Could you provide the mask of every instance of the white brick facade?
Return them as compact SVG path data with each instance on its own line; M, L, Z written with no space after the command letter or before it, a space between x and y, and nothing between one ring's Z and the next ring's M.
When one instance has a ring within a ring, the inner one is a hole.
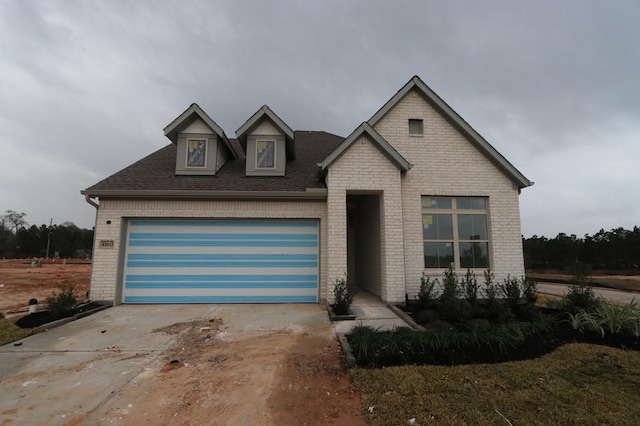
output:
M380 226L381 246L380 250L381 274L381 299L391 302L403 302L405 296L403 246L403 222L401 192L401 174L399 169L394 165L365 137L361 137L330 167L326 180L328 191L328 260L327 285L329 298L332 298L333 283L347 272L347 228L346 195L351 191L374 193L380 193Z
M490 262L497 281L501 281L508 274L519 277L524 275L524 267L521 236L518 192L518 187L474 146L458 132L436 111L414 89L385 116L374 127L396 150L415 166L402 178L402 208L404 227L404 259L406 283L406 290L411 298L419 290L420 278L424 270L421 207L421 195L464 196L483 196L489 199L488 223L490 236ZM408 118L424 119L424 136L409 136ZM443 273L439 272L429 274L436 277ZM478 282L483 282L481 271Z
M508 275L519 277L524 275L519 206L519 187L526 186L513 180L519 173L509 176L490 159L427 102L415 88L394 104L393 108L375 122L374 128L403 158L404 169L407 161L414 166L404 174L398 167L396 153L384 153L372 138L373 130L357 139L328 166L325 182L327 187L327 201L195 201L112 199L101 199L97 217L91 287L91 299L121 301L124 252L123 241L126 237L126 220L134 218L247 218L310 219L320 221L320 301L332 303L334 282L347 272L347 196L353 193L378 196L380 237L379 258L380 298L386 302L405 302L405 294L412 298L418 293L421 275L425 272L441 278L443 271L424 270L422 215L422 196L466 196L487 197L490 265L497 281L501 281ZM423 119L424 135L409 135L408 119ZM113 248L99 248L100 240L114 240ZM482 271L477 271L479 282L483 282Z
M127 220L133 218L218 218L225 219L240 218L309 219L318 220L320 224L320 300L326 300L326 288L323 284L326 273L326 253L327 227L326 203L322 201L163 201L156 200L148 201L102 199L98 211L94 247L94 253L90 294L92 300L111 300L117 303L121 300L122 282L122 266L124 255L123 241L126 237L125 225ZM114 240L114 249L102 249L98 247L100 240Z

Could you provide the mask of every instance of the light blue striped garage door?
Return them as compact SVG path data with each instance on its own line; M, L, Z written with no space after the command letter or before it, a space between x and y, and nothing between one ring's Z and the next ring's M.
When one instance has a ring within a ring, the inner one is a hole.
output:
M124 274L123 303L259 303L318 302L318 281L319 247L317 222L302 221L182 220L130 220L128 227Z

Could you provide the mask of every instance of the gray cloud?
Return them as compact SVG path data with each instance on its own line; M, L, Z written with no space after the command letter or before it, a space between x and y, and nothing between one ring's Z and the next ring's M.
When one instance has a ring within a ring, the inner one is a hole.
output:
M417 74L537 185L522 192L521 201L524 234L593 233L602 228L639 225L638 172L640 117L640 3L629 1L606 3L596 1L484 2L284 2L139 1L134 2L16 1L0 2L0 209L25 210L31 223L72 220L81 226L93 226L94 211L77 192L166 144L161 129L195 101L230 134L265 102L294 128L324 130L345 136L379 109L412 75Z

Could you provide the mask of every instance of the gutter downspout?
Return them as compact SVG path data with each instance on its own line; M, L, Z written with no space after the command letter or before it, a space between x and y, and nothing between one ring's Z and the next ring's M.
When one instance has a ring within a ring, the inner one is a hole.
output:
M85 194L85 199L87 203L91 205L95 208L98 209L99 207L99 205L92 200L91 201L91 197L87 194Z
M93 273L93 269L95 257L96 249L96 233L98 217L99 205L91 199L91 197L87 194L85 194L85 201L96 209L94 225L94 234L92 252L91 257L91 261L90 282L89 289L86 296L87 299L91 300L91 288Z

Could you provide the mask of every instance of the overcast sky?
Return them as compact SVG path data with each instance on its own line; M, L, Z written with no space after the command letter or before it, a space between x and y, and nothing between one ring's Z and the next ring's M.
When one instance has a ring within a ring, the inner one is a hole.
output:
M78 192L169 143L161 130L195 101L230 135L263 104L267 104L295 130L322 130L345 136L370 117L415 74L421 78L536 185L521 191L522 234L553 237L560 232L582 236L603 229L640 225L640 1L632 1L396 1L225 1L58 1L0 0L0 212L10 209L26 213L29 224L73 222L82 227L93 227L95 211Z

